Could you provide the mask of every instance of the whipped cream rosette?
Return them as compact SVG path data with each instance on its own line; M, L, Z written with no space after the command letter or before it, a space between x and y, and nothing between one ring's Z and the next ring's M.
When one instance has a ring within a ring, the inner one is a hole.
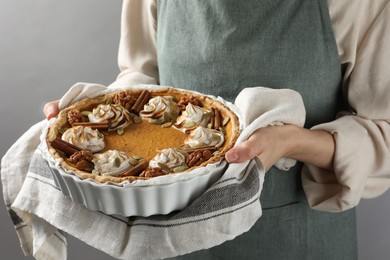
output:
M206 128L201 126L199 126L189 134L188 139L184 143L192 148L207 146L214 146L218 148L222 146L223 145L225 140L224 135L221 131L213 129Z
M212 115L212 112L204 108L189 103L186 107L185 111L177 118L177 123L174 124L174 127L181 131L185 132L190 131L197 128L199 126L201 126L206 127Z
M104 136L97 130L92 129L91 127L76 126L66 130L62 135L61 139L78 147L82 149L86 149L92 152L98 152L104 149L105 145Z
M95 123L108 123L109 127L108 128L109 131L112 131L125 128L132 123L132 115L125 108L120 105L116 104L100 104L95 108L94 108L92 112L88 114L88 118L90 122Z
M179 114L179 109L177 103L173 99L173 97L165 96L156 96L158 97L151 98L140 113L140 117L145 120L151 123L158 124L162 124L167 122L171 122L175 121Z
M186 159L188 155L185 151L175 148L167 148L169 149L164 149L160 151L159 152L149 163L150 167L154 168L158 167L168 171L175 169L178 169L185 170L188 168L186 164ZM168 168L170 169L165 169Z
M131 167L130 160L128 156L123 152L116 150L109 150L102 153L94 154L93 162L95 166L95 173L100 175L117 176Z

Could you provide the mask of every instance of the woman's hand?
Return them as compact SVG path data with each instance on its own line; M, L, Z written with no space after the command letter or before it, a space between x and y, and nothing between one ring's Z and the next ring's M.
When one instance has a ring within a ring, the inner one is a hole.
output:
M335 145L333 137L330 133L320 130L311 130L302 128L292 125L284 125L282 126L270 126L256 130L247 141L242 142L227 152L225 158L230 163L236 163L245 161L254 158L256 155L262 162L266 172L281 158L286 157L298 160L322 168L333 169L333 158L335 149Z
M56 116L59 112L59 107L58 109L59 101L60 100L55 100L57 101L52 101L45 104L43 110L44 115L45 115L48 120Z

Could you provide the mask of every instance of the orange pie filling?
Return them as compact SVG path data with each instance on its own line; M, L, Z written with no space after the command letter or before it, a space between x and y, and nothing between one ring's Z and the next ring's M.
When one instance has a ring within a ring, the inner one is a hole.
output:
M118 135L115 131L110 133L105 136L105 142L106 146L105 150L119 150L124 152L130 156L141 156L147 160L151 160L155 156L158 151L169 148L180 148L184 143L187 138L186 134L177 130L177 129L170 127L161 127L161 125L157 125L151 124L143 120L140 124L132 124L125 129L122 135Z
M51 127L47 138L51 153L61 161L61 166L74 170L81 178L92 178L100 182L145 179L162 175L181 172L221 159L226 151L232 147L239 133L237 117L226 106L207 97L196 94L183 93L170 88L166 92L158 93L145 90L141 92L122 91L88 100L83 100L62 111L55 124Z

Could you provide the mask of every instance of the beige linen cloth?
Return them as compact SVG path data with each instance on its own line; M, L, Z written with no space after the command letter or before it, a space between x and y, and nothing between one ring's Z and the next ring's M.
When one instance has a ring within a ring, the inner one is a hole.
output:
M33 126L11 147L2 160L1 176L5 202L15 226L23 250L26 255L32 255L38 259L67 259L66 233L67 233L112 256L121 259L154 259L171 257L216 246L249 230L262 214L259 198L264 180L264 172L258 159L238 164L230 164L222 177L203 194L183 210L164 215L147 217L106 215L97 211L90 210L79 204L74 203L69 197L64 196L54 183L51 173L40 153L39 147L41 131L48 125L46 120ZM240 109L239 115L244 128L237 142L245 141L256 129L270 125L287 123L303 126L305 117L305 112L301 96L295 91L286 89L276 90L258 87L244 89L238 96L234 104ZM101 85L80 83L72 87L61 100L60 107L64 107L81 98L94 96L110 90ZM294 160L283 159L276 164L280 169L287 169L295 164Z

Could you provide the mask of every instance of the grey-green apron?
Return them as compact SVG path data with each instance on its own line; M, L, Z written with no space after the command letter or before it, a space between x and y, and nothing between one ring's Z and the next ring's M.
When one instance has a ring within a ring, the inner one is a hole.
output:
M244 87L263 86L273 88L289 88L297 91L302 95L307 112L306 127L333 120L341 104L341 72L339 59L326 0L158 0L157 50L160 84L195 90L209 94L217 95L232 101ZM266 175L263 191L260 199L263 209L263 215L250 231L217 247L182 256L186 259L346 259L357 259L356 243L355 210L339 213L328 213L311 210L308 206L301 186L300 173L302 165L298 164L286 173L273 167Z

